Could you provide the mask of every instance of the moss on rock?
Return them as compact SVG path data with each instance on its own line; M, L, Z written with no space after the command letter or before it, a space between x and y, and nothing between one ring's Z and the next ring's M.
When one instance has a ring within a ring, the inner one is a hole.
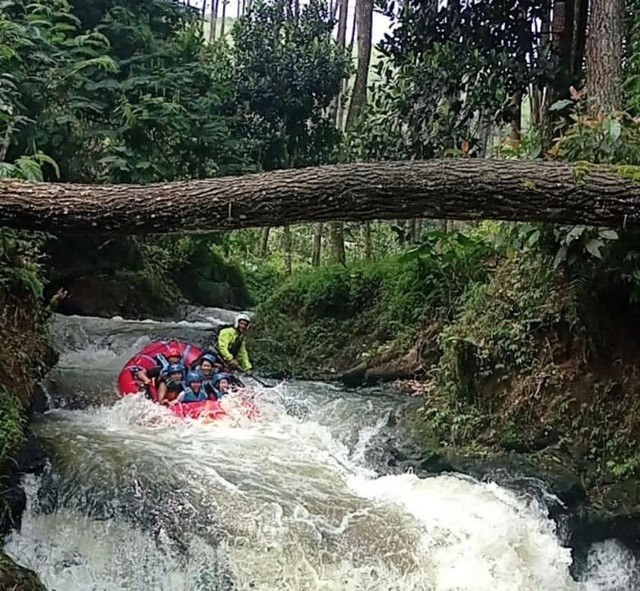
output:
M31 571L17 564L0 550L0 589L7 591L48 591L42 583L37 575Z

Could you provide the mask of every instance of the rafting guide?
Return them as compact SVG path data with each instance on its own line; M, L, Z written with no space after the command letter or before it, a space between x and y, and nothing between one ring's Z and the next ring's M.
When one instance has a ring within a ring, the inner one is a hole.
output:
M228 367L250 373L252 368L246 348L245 339L251 322L249 316L245 314L241 314L236 317L234 326L224 326L219 329L217 341L217 351Z

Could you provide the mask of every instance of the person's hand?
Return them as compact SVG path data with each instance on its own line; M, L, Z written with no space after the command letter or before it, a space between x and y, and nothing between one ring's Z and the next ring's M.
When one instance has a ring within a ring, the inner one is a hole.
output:
M64 288L60 288L52 297L51 300L54 302L58 303L63 300L69 297L69 293Z

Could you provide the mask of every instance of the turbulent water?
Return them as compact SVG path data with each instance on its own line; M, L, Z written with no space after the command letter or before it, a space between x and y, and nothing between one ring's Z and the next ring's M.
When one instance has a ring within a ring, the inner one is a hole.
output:
M376 391L355 394L321 383L293 383L253 390L261 418L251 423L239 410L225 423L182 422L140 397L116 401L113 384L118 370L132 353L154 337L176 336L201 341L209 314L225 321L221 312L208 310L188 322L166 323L55 317L52 331L63 354L46 385L55 407L34 424L52 455L52 464L41 478L29 477L25 484L30 499L21 532L12 534L5 550L21 563L37 571L48 588L60 591L190 590L501 591L625 591L638 588L637 567L631 554L612 541L594 546L578 582L570 576L571 552L562 545L542 499L451 474L422 480L413 475L377 476L376 466L366 465L367 451L402 398Z

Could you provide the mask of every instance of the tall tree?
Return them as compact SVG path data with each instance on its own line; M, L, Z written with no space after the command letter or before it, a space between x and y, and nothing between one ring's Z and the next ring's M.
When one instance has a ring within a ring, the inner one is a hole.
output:
M346 125L348 131L353 128L365 106L367 98L367 88L371 57L373 5L373 0L356 0L357 47L358 53L358 57L356 75Z
M625 0L592 0L589 22L587 42L587 98L590 112L595 115L602 112L608 113L621 108L622 100L622 71L625 29Z
M329 225L330 255L331 261L336 263L343 264L346 262L346 255L344 237L344 223L340 221L333 222ZM337 43L341 48L346 49L347 22L349 5L349 0L338 0L335 7L339 11L338 16ZM346 76L341 85L340 90L333 103L333 110L337 129L342 130L344 125L344 96L347 90L348 82ZM314 240L314 247L321 248L321 240ZM320 254L318 253L317 259L320 260Z
M354 28L357 29L357 53L358 57L355 81L348 112L346 126L347 131L351 131L355 126L364 110L366 105L372 46L372 32L373 10L374 4L373 0L356 0ZM370 258L372 251L370 222L366 221L364 230L365 244L365 258Z

